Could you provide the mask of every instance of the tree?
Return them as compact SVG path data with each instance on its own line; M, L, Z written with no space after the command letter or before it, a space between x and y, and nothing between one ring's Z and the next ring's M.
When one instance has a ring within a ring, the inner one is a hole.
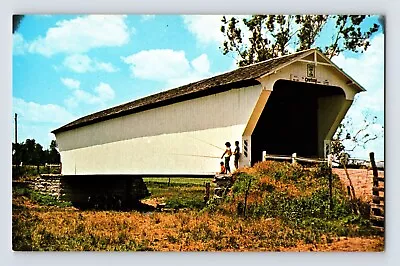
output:
M253 15L241 19L234 16L228 19L224 16L221 21L222 22L221 31L225 38L222 49L224 55L232 53L236 55L238 66L244 66L295 52L312 48L317 48L330 59L346 50L357 53L366 51L370 45L370 37L379 30L380 26L374 22L366 31L362 29L368 16L364 15ZM376 122L376 117L370 121L366 116L363 127L354 130L351 119L340 125L333 139L333 154L337 155L352 151L359 146L364 146L369 142L378 138L378 134L370 134L367 129ZM322 46L318 45L321 34L329 34L331 42ZM344 140L351 140L352 146L346 148L344 144ZM378 22L384 27L384 17L380 16ZM328 32L328 26L334 29Z
M223 15L221 30L225 37L222 49L224 55L231 53L237 54L238 66L244 66L291 53L290 47L295 51L299 51L316 47L322 51L329 58L335 56L346 50L351 51L356 53L365 51L370 45L370 39L373 34L379 30L379 24L373 23L366 32L362 30L361 25L368 16L364 15L254 15L247 18L243 18L241 24L239 18L235 17L227 18ZM318 42L320 35L326 28L329 23L333 23L334 29L331 33L331 43L322 47L318 46ZM247 40L243 37L245 32L250 34Z
M48 150L48 160L47 158L48 163L53 164L59 164L60 162L60 155L58 151L57 150L57 144L55 140L52 140L50 146L50 150Z
M23 163L26 164L31 165L35 165L36 157L36 143L35 139L26 139L23 149L22 158Z
M356 128L351 118L345 119L339 126L332 140L331 153L337 157L339 157L344 154L347 154L353 151L358 147L366 148L366 144L383 136L383 126L380 126L380 132L372 132L368 130L371 126L376 125L377 117L373 115L372 119L370 114L365 114L363 123L358 123ZM347 147L344 144L346 141Z
M12 143L12 151L13 149L12 156L12 164L15 165L19 165L22 160L22 145L19 143Z
M13 20L12 27L13 25L12 32L14 35L15 31L17 31L21 22L24 17L24 15L13 15Z
M381 15L378 20L381 25L383 33L385 33L385 17Z
M60 155L57 149L57 145L55 140L52 140L50 144L50 149L43 150L43 146L35 141L35 139L26 139L25 142L15 144L15 143L12 144L13 152L12 158L12 162L14 165L18 165L22 162L25 165L42 165L46 163L55 164L60 164Z

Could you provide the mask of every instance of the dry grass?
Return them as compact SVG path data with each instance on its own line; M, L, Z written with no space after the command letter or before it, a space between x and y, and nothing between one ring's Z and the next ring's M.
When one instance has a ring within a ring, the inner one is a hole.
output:
M81 251L85 250L126 251L145 251L149 250L162 251L303 251L314 250L379 251L383 250L383 238L353 238L351 243L347 243L341 238L330 240L323 239L317 244L306 244L300 238L308 232L295 231L285 226L277 219L269 219L247 220L221 214L200 213L196 211L191 211L172 213L143 213L137 212L81 211L71 208L62 208L54 207L49 209L18 199L13 201L16 207L25 207L24 211L14 211L13 220L18 220L19 225L33 224L30 232L31 250L66 250ZM14 250L28 250L22 247L14 246Z
M373 237L365 238L355 237L353 238L341 237L336 239L330 243L318 244L301 244L295 247L290 247L281 251L296 252L342 252L369 252L373 251L378 252L384 252L384 237Z
M144 202L154 205L162 202L177 206L177 211L172 213L131 211L127 212L107 211L83 211L70 207L42 206L23 195L13 195L13 250L36 250L79 251L83 250L106 251L383 251L384 239L369 233L360 233L362 224L355 215L338 216L334 218L302 216L305 210L296 210L300 215L289 221L285 211L264 209L264 214L244 217L237 213L237 205L243 201L243 192L231 193L225 201L215 205L211 204L204 208L199 208L204 191L203 181L189 184L182 184L176 180L176 184L169 187L161 181L147 180L153 195ZM315 177L315 172L295 166L267 162L242 170L237 176L237 185L243 173L254 179L253 186L248 195L247 202L249 207L271 208L266 199L280 201L284 196L289 208L300 198L306 200L317 200L312 204L319 206L320 198L314 193L326 188L326 181ZM335 188L340 194L341 183L335 183Z
M271 243L271 237L282 233L280 222L272 219L265 219L257 221L249 221L220 214L201 213L194 211L171 213L112 212L108 211L80 211L73 208L53 208L49 209L30 203L25 199L15 199L14 204L15 209L13 214L14 226L17 221L19 226L31 224L30 236L32 250L146 250L169 251L213 251L276 250L280 249ZM15 251L21 249L14 246ZM17 208L23 208L22 212Z

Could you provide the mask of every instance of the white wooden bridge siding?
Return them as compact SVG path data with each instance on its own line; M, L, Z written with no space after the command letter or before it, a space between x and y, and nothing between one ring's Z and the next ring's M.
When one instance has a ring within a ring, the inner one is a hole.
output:
M243 131L261 92L261 85L235 89L225 92L173 104L101 122L56 134L57 140L61 154L62 168L62 174L68 175L79 174L206 174L214 173L219 170L220 158L223 152L225 142L230 141L233 145L236 140L241 142ZM230 167L233 168L233 159Z

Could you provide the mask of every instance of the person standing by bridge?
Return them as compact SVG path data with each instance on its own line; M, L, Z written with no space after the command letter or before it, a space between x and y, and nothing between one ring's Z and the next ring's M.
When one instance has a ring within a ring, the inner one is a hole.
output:
M239 141L235 141L235 149L233 153L234 157L234 164L236 171L239 167L239 162L240 154Z
M230 167L229 162L230 164L230 158L232 154L231 148L230 148L231 146L230 142L227 142L225 143L226 149L222 156L221 155L221 160L225 155L225 164L226 172L227 174L229 170L229 173L231 173Z

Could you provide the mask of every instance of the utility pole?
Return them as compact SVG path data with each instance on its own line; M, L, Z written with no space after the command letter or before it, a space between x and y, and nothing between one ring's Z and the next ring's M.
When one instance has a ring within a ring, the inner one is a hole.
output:
M15 113L15 119L14 117L15 121L15 150L14 150L16 158L20 155L17 154L18 145L17 132L17 113ZM16 176L19 177L20 175L20 162L19 162L18 159L15 160L16 166Z
M18 144L17 137L17 113L15 113L15 144L17 145Z

